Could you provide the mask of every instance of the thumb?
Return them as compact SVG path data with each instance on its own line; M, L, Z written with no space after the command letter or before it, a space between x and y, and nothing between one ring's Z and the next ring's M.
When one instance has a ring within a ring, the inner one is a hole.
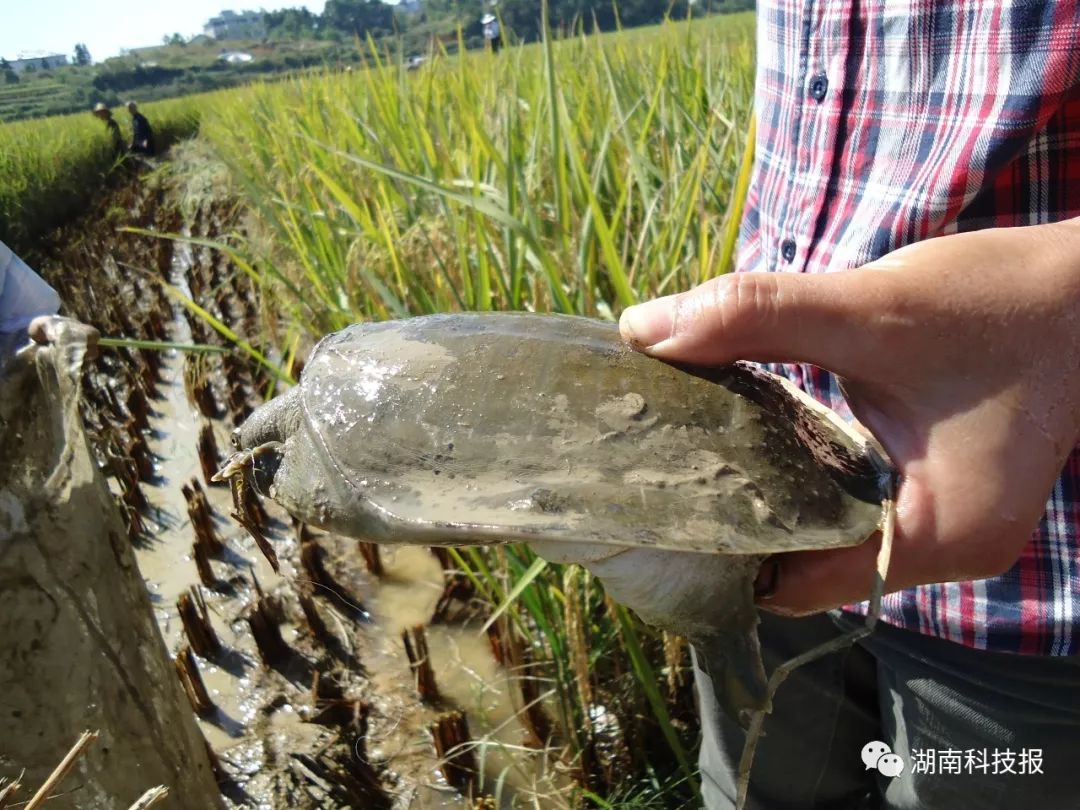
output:
M842 376L859 377L862 370L880 362L880 342L873 327L887 308L887 286L894 274L868 268L820 274L736 273L714 278L688 291L627 308L621 316L620 328L623 338L646 353L667 361L718 366L741 358L763 362L805 362L824 367Z
M758 595L758 605L763 609L786 616L803 616L868 599L873 588L880 535L876 535L865 543L849 548L789 552L773 556L766 565L770 567L772 587L768 593ZM886 593L898 589L897 580L901 572L891 570Z

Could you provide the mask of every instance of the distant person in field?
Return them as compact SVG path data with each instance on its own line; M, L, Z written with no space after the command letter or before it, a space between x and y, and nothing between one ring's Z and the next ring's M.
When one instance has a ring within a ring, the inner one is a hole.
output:
M486 42L491 49L493 53L497 53L501 47L501 32L499 23L496 17L492 13L487 13L482 17L481 22L483 26L483 35Z
M115 154L119 156L125 152L124 140L118 124L112 116L111 112L105 104L99 102L95 107L93 111L94 115L104 122L112 141Z
M133 134L130 149L132 153L150 156L155 154L153 135L152 129L148 120L143 114L138 111L137 104L133 101L128 101L126 107L132 118L132 126Z

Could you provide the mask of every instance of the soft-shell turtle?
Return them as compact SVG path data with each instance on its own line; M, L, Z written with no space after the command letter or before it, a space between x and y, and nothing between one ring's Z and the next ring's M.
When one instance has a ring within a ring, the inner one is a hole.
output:
M627 348L614 324L576 317L524 314L459 314L355 325L325 338L317 346L297 387L256 411L236 433L237 454L220 475L247 470L254 484L301 520L347 535L380 542L457 545L525 541L641 547L727 557L716 582L709 647L727 659L712 676L732 713L766 704L766 690L756 638L752 583L765 555L799 549L822 549L860 544L878 529L889 466L877 446L782 379L742 363L715 369L676 367ZM678 626L674 627L700 642L702 627Z

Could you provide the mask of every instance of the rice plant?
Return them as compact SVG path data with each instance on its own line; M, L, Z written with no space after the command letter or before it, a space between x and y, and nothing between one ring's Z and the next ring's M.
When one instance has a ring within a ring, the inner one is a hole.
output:
M202 131L229 167L270 238L256 257L272 293L295 321L316 335L364 318L382 318L449 310L526 309L608 317L638 299L685 288L718 272L726 216L743 150L752 81L751 20L737 16L608 36L585 36L553 45L523 47L499 53L437 58L413 74L376 52L377 69L250 87L206 113Z

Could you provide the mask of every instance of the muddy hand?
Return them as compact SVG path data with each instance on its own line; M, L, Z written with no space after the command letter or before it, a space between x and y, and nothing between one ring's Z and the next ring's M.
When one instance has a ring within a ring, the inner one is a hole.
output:
M624 338L651 355L673 361L720 365L736 359L814 363L841 376L852 411L880 440L903 475L898 495L897 536L888 590L928 583L984 578L1002 573L1015 562L1036 526L1053 485L1080 432L1080 220L1055 224L951 235L908 246L860 269L816 275L757 273L719 277L688 292L627 309L620 322ZM773 558L776 575L774 593L761 606L791 614L812 612L865 598L877 543L847 549L790 553Z
M55 315L44 315L33 319L26 330L32 341L40 345L54 345L67 342L78 342L85 345L85 359L89 360L97 357L99 335L98 330L92 326L73 319Z

